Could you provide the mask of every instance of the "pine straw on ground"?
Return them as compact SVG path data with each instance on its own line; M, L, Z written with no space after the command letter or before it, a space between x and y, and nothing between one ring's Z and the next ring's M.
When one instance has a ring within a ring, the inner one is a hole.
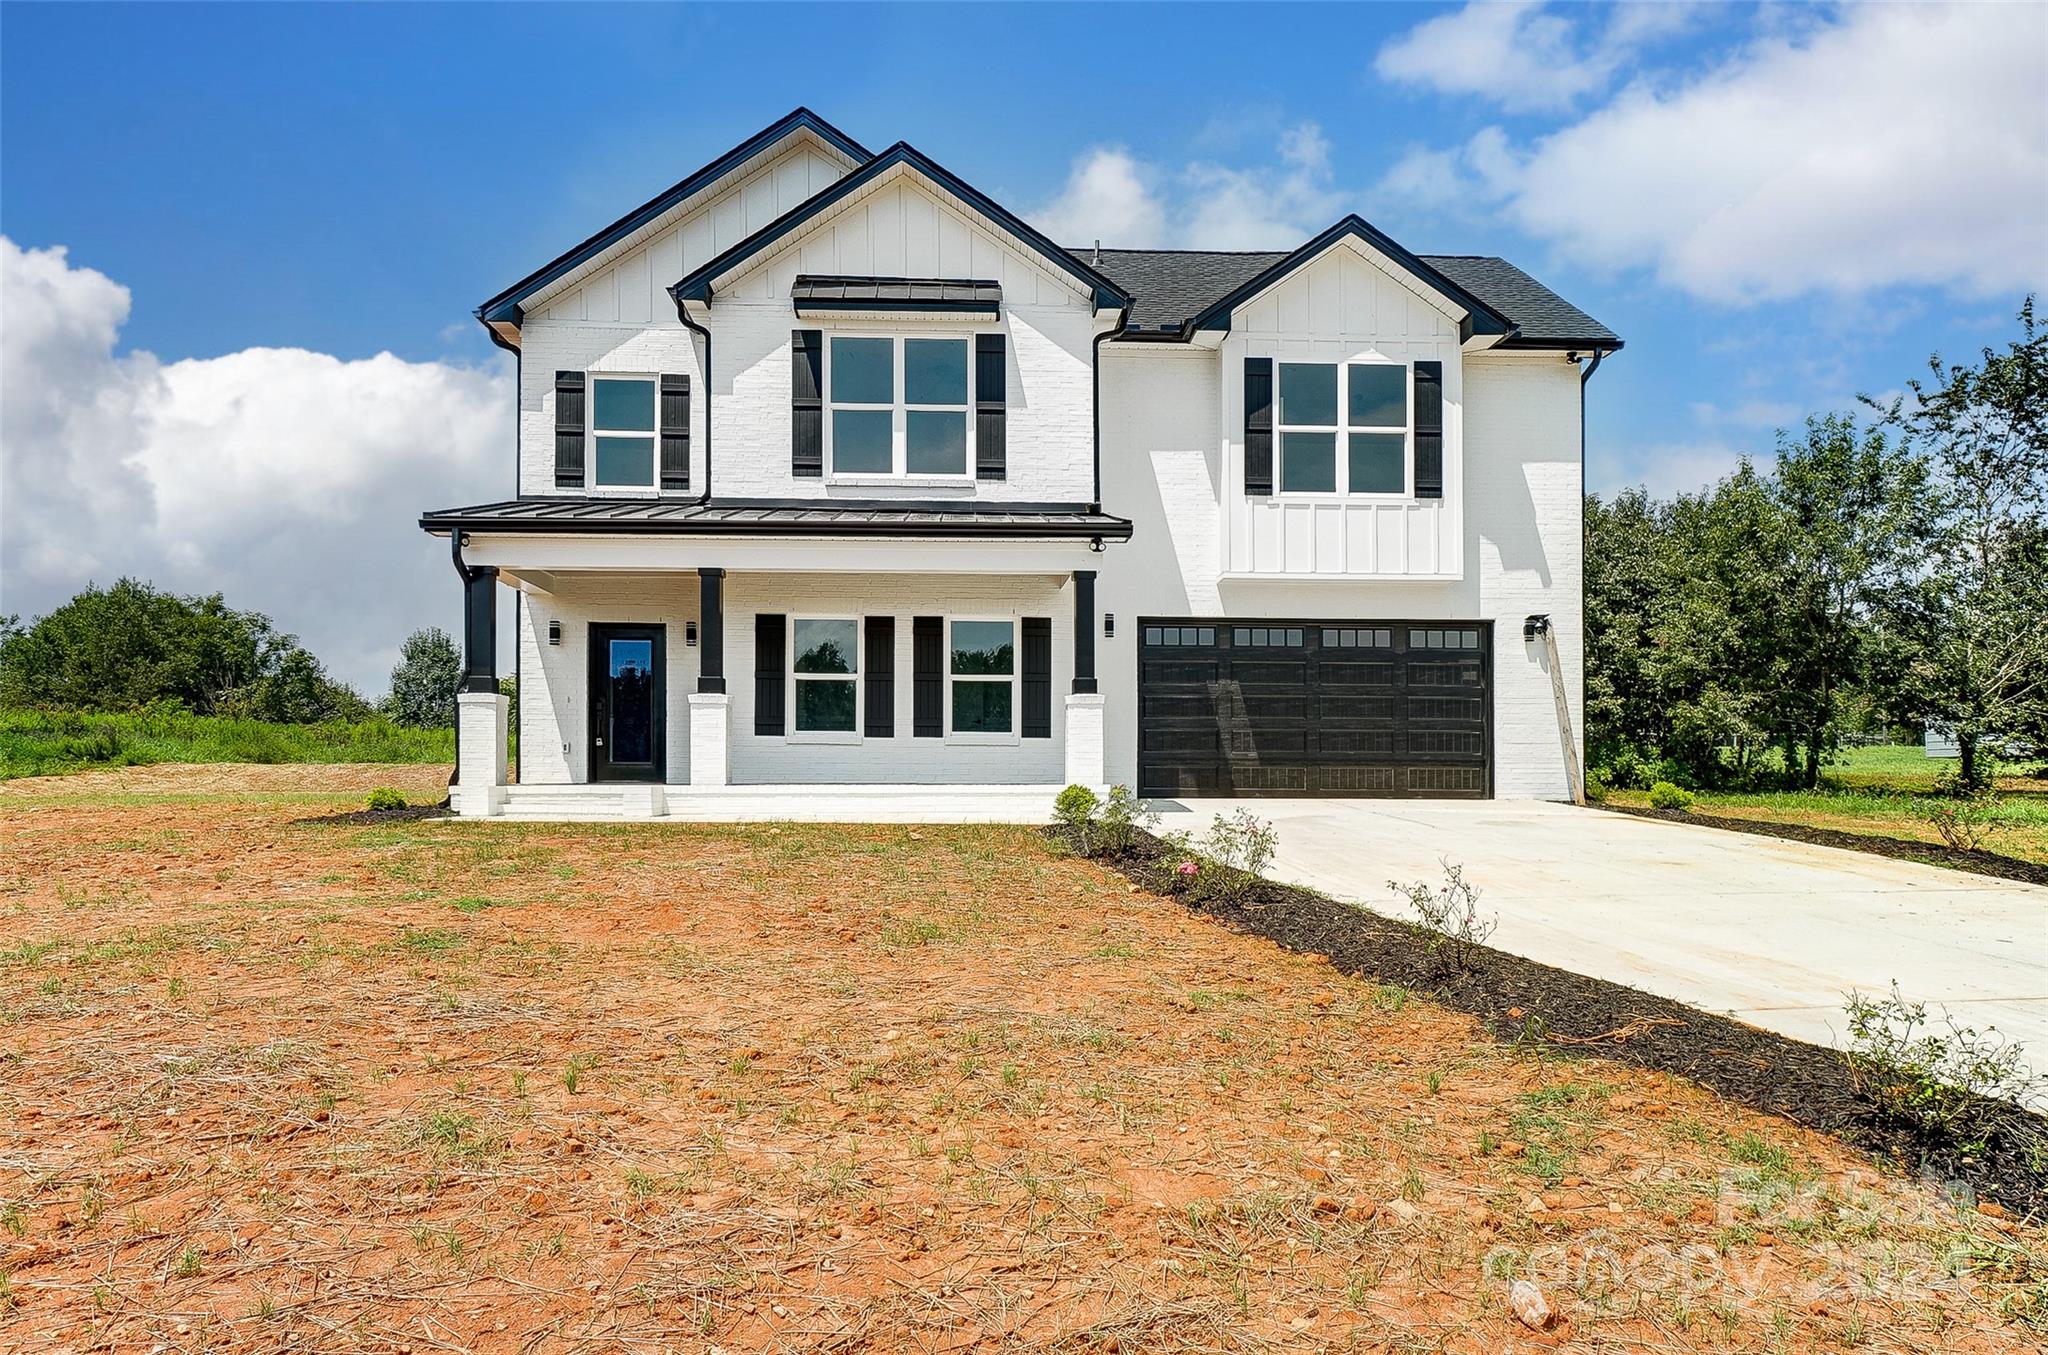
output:
M427 797L433 772L377 768L148 769L6 785L0 800L0 1350L970 1350L1999 1350L2037 1349L2048 1270L2043 1233L1891 1175L1826 1137L1734 1107L1681 1078L1516 1049L1464 1017L1194 916L1021 829L498 825L322 822L386 782ZM1506 1315L1505 1282L1535 1277L1568 1319L1563 1329L1530 1334Z

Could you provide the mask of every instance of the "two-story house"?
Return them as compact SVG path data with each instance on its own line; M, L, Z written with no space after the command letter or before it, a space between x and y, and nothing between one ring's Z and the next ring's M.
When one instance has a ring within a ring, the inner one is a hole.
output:
M421 526L450 540L467 599L457 808L475 816L574 802L600 813L662 813L670 791L822 784L1043 787L1126 782L1148 796L1236 794L1567 797L1580 754L1582 384L1618 337L1502 259L1416 255L1354 216L1285 253L1124 250L1060 244L905 143L874 154L807 110L797 110L494 297L477 314L519 364L516 497L424 514ZM506 716L495 659L499 588L510 591L519 683L519 785L507 787Z

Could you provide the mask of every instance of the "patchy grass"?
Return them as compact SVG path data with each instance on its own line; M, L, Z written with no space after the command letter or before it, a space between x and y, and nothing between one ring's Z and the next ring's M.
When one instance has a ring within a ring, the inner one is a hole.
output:
M1568 1320L1572 1348L1798 1352L2037 1350L2048 1315L2048 1248L2035 1226L1980 1214L1921 1183L1887 1176L1833 1140L1727 1105L1685 1080L1504 1045L1418 994L1344 979L1324 963L1215 926L1019 829L318 822L377 783L431 790L434 769L146 769L0 787L0 1333L59 1349L898 1349L1531 1351L1504 1304L1508 1279L1532 1276Z
M426 763L453 764L454 731L410 729L380 718L297 725L157 712L137 714L29 710L0 708L0 780L71 773L92 768L163 764Z

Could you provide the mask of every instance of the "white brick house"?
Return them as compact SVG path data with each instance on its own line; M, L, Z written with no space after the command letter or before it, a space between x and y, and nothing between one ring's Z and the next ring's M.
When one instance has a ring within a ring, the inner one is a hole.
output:
M520 358L517 497L424 514L422 527L449 539L468 600L458 808L482 816L582 795L611 812L660 813L667 790L844 784L966 787L1130 783L1146 794L1568 796L1581 752L1555 705L1549 655L1559 654L1571 730L1580 728L1582 385L1619 338L1501 259L1416 256L1353 216L1290 252L1230 253L1063 248L904 143L876 154L800 109L478 308L496 341ZM519 785L509 788L495 640L500 586L512 593L519 684Z

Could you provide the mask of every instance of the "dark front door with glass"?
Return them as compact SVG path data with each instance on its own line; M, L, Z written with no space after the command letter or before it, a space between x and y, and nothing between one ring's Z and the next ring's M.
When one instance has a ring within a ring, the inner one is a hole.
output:
M599 624L591 626L590 707L590 777L591 781L662 780L665 761L665 634L662 625Z

